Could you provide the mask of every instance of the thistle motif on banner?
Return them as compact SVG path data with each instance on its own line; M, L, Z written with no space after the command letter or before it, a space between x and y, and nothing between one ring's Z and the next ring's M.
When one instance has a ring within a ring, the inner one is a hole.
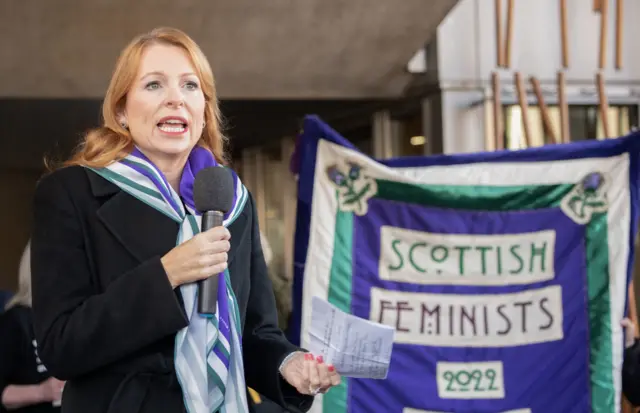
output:
M377 192L377 184L375 180L365 174L360 164L352 161L347 161L344 168L334 163L327 167L326 172L328 178L338 192L338 208L343 211L348 212L353 212L357 215L361 216L366 214L368 209L368 200L374 196Z
M592 172L587 175L577 184L572 189L562 200L560 206L564 213L575 222L582 225L589 223L592 218L593 214L604 212L608 209L608 205L605 188L605 180L603 174L599 172Z

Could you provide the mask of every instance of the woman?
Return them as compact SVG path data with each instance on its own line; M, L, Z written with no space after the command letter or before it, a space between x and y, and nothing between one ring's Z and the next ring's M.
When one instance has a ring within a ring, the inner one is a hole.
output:
M89 132L73 157L61 168L42 179L36 190L32 244L33 300L35 329L41 358L56 377L67 380L62 405L64 413L205 412L245 412L249 410L246 388L250 387L292 411L308 411L315 394L338 384L340 379L334 368L289 343L276 325L275 303L263 256L253 200L236 177L237 196L223 226L193 235L199 225L193 209L193 180L199 169L225 163L213 75L204 54L186 34L174 29L158 29L133 40L121 53L103 102L104 126ZM201 318L195 310L196 281L213 275L219 276L218 310L214 319Z
M19 289L15 296L6 304L6 311L0 317L0 412L31 413L53 413L61 411L57 406L60 400L64 383L52 377L38 357L33 330L31 305L30 250L27 243L20 263L19 272Z

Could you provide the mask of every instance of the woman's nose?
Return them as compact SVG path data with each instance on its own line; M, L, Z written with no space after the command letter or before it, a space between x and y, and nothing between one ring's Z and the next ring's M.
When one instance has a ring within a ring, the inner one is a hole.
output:
M184 97L180 88L176 87L170 87L169 86L167 95L166 104L170 106L181 106L184 102Z

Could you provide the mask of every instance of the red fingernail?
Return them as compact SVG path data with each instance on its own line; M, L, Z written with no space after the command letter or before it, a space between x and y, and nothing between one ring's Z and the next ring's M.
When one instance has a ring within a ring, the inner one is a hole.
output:
M335 369L336 368L332 365L329 365L328 370L329 372L333 372Z
M323 363L323 357L321 356L317 356L317 362L319 363Z
M313 360L313 356L311 354L307 353L306 355L305 353L305 360Z

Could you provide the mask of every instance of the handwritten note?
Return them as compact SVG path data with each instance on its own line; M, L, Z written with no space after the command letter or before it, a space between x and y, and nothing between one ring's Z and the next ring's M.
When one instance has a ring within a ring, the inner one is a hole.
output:
M345 377L383 379L387 376L390 362L395 331L392 327L372 322L346 313L319 297L312 297L312 305L311 324L309 329L310 339L310 351L316 354L321 354L327 363L332 363L340 374Z

